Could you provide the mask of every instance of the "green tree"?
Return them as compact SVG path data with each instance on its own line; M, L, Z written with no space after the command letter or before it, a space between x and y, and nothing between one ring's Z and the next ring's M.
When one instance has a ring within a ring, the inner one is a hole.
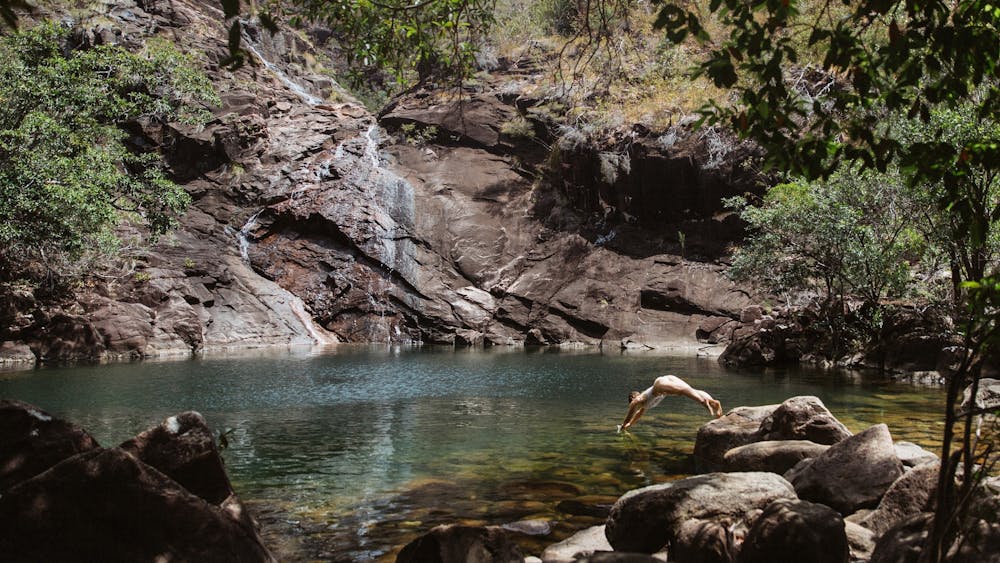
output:
M923 239L912 227L913 202L906 197L896 176L845 166L826 181L788 183L772 187L757 206L742 198L732 198L726 202L738 211L749 227L748 235L734 255L730 274L737 280L755 280L771 292L781 294L798 293L819 297L820 307L833 333L834 355L838 354L847 298L853 296L861 298L866 311L877 312L883 299L904 296L910 282L910 262L922 253Z
M118 47L104 46L85 51L66 50L67 29L51 22L0 37L0 149L0 277L9 279L24 276L34 270L49 278L85 256L113 252L120 241L115 230L126 222L146 227L154 235L166 232L189 201L187 194L164 176L158 154L134 152L126 144L127 134L121 125L137 119L173 119L195 122L205 117L197 103L217 101L209 83L177 50L163 43L153 43L137 55Z
M348 60L357 66L389 69L401 80L414 69L420 78L466 76L473 66L478 45L494 21L495 0L345 0L334 2L319 0L290 0L285 2L264 3L258 8L255 2L251 2L250 11L264 27L273 32L277 32L279 19L289 19L293 24L308 21L321 23L329 27L344 47ZM239 0L222 0L225 17L231 20L229 31L230 64L241 65L248 55L240 46L244 36L245 21L239 17L242 10Z
M766 0L746 3L739 0L711 0L705 12L696 4L667 3L660 8L657 23L675 43L693 36L704 43L706 55L696 72L710 77L717 86L732 89L734 104L713 103L703 111L705 123L726 123L765 147L769 164L811 179L828 175L844 162L861 162L866 168L884 171L896 163L904 173L908 187L933 186L930 195L958 232L966 233L970 268L962 276L977 276L991 240L985 219L997 219L972 187L990 185L1000 165L1000 141L995 130L982 131L967 139L953 139L944 128L912 143L882 122L900 113L930 124L933 112L964 107L979 119L998 124L1000 111L1000 7L988 0L858 0L840 3L824 0L809 5L811 12L806 18L801 10L805 2L794 0ZM962 388L978 386L982 353L997 339L997 278L990 275L964 283L969 290L967 315L961 321L966 337L966 355L961 367L948 381L940 475L934 521L920 560L940 562L961 537L970 494L956 494L955 485L960 461L964 467L959 490L968 493L983 475L975 466L982 458L971 445L971 416L959 421L955 404ZM807 70L827 77L821 90L802 85ZM710 18L721 33L713 41L702 22ZM805 52L816 56L813 61L799 59Z
M911 196L919 201L915 224L932 244L936 245L947 258L950 267L955 303L958 308L964 307L962 287L963 281L979 281L995 268L1000 257L1000 183L994 162L977 161L968 163L966 174L954 179L948 188L943 181L925 180L918 176L908 183ZM973 103L964 103L953 108L937 107L931 110L928 120L899 118L892 121L891 129L897 140L904 145L940 141L949 145L955 150L990 139L1000 138L1000 126L995 121L980 118Z

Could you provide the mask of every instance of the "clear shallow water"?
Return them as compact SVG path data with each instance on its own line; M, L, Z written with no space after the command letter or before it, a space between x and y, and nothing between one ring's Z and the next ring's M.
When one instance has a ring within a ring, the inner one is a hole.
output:
M674 373L719 399L725 408L776 403L794 395L816 395L854 432L885 421L896 438L936 449L943 392L938 389L883 382L866 382L852 375L806 371L726 372L714 360L643 354L604 354L593 351L405 349L380 347L342 347L323 353L287 352L175 361L56 368L0 373L0 397L25 400L82 425L103 445L116 444L182 410L199 410L214 429L232 429L224 459L238 493L261 513L267 539L283 559L391 560L400 546L439 522L501 523L540 518L553 524L548 536L521 541L528 552L601 520L558 503L567 501L588 507L609 503L626 490L690 474L695 432L709 417L703 407L686 399L668 398L643 418L630 435L614 432L625 413L627 392L646 388L657 374Z

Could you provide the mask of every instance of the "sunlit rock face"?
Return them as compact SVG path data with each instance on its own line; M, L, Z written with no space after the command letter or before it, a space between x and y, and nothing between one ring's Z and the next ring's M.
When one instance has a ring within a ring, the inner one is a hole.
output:
M715 258L740 229L721 210L720 198L746 189L744 179L701 138L680 125L658 133L635 128L607 147L574 146L555 155L551 147L568 146L554 126L532 121L536 137L512 138L503 126L537 101L519 94L518 86L533 79L522 70L513 81L502 67L459 104L449 102L443 92L420 91L392 103L379 119L336 84L316 60L338 60L335 47L312 42L323 34L284 32L272 36L251 26L243 39L255 62L233 71L219 66L227 55L225 26L215 5L194 0L165 0L135 5L124 0L98 24L82 23L82 36L136 46L152 35L162 35L201 59L223 101L204 128L145 123L134 126L132 143L165 154L171 174L194 198L178 229L139 259L137 269L97 292L77 298L86 305L71 318L85 342L54 351L40 325L26 322L1 340L27 343L38 357L46 350L62 359L180 354L242 347L347 342L582 345L621 348L694 347L707 338L706 326L723 326L752 301L746 292L728 282Z

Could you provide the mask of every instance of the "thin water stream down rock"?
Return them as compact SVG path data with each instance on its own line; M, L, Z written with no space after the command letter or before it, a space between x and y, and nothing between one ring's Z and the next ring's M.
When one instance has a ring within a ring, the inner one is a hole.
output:
M668 148L651 132L629 134L630 167L608 185L600 174L601 151L563 150L562 162L548 169L549 149L502 133L501 126L533 99L513 94L512 83L500 68L469 101L452 105L420 92L396 101L378 118L349 96L303 53L327 53L336 60L335 49L288 30L272 35L250 26L244 41L254 60L233 72L218 67L227 54L224 25L216 7L197 0L166 0L140 4L117 0L101 18L82 19L83 35L106 36L134 47L159 32L201 60L224 102L204 128L143 123L143 142L164 152L172 176L194 199L178 230L136 261L136 269L107 284L53 304L25 294L13 300L12 321L0 335L0 361L180 356L210 350L339 342L442 343L461 345L570 345L696 351L709 346L703 327L731 323L753 299L725 278L717 253L740 229L719 214L721 197L755 189L752 180L735 173L737 163L705 168L707 153L682 126L672 129L675 140ZM568 196L589 191L604 205L602 212ZM414 143L401 129L404 125L438 132ZM678 228L688 232L685 259L677 242ZM116 33L97 33L110 25Z

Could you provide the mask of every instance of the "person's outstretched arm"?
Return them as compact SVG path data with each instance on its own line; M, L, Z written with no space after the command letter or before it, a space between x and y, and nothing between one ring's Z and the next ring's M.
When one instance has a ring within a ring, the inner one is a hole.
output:
M644 413L645 409L642 407L633 403L630 407L624 421L619 429L622 430L626 430L637 422Z

